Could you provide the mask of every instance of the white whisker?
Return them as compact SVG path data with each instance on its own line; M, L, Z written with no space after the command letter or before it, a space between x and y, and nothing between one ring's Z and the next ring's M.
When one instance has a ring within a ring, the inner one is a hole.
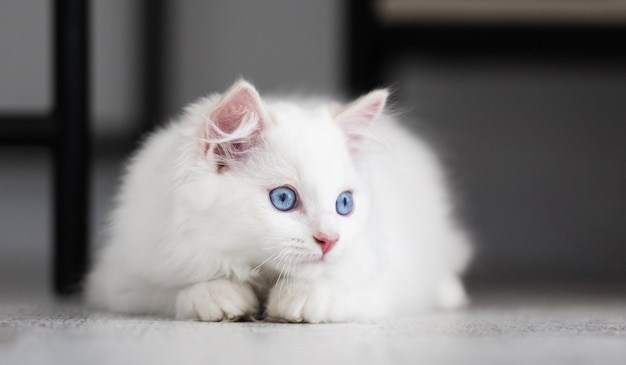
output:
M281 267L280 272L278 276L277 281L275 285L279 285L279 297L278 301L280 302L282 297L282 291L284 283L284 279L280 280L283 276L288 256L286 255L282 255L279 264Z
M281 252L278 252L271 255L266 259L258 265L251 270L253 271L257 271L266 263L277 256L281 254L282 250Z
M294 281L294 278L292 274L291 276L292 268L293 267L294 267L296 263L296 256L293 256L292 254L288 269L290 271L290 275L287 278L287 286L290 294L294 295L293 294L291 291L291 287L293 287L293 285L289 285L291 284L289 283Z

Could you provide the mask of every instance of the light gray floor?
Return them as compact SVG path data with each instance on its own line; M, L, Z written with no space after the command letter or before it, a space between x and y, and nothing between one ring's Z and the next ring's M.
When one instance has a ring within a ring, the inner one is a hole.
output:
M76 302L58 302L48 298L25 302L11 301L0 308L0 364L276 364L537 364L623 364L626 360L626 299L604 294L524 293L509 294L491 291L475 295L475 303L465 311L432 313L414 317L367 323L305 325L301 324L181 322L151 318L131 317L89 312Z
M77 299L61 301L49 294L50 250L49 194L50 188L48 160L42 151L16 150L0 154L0 220L2 236L0 247L0 364L245 364L434 364L626 364L626 291L624 287L592 287L547 285L542 288L531 285L532 291L510 284L472 291L473 304L465 310L454 312L440 312L370 323L332 324L316 325L256 323L217 323L179 322L154 318L128 317L88 311ZM96 164L93 187L94 206L93 225L98 227L104 218L119 165L111 162Z

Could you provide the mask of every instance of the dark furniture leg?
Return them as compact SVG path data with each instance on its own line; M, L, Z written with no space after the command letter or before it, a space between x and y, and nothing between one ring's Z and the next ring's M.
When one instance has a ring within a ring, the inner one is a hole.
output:
M54 251L54 290L60 294L69 294L79 291L87 264L88 226L88 167L90 147L88 128L88 103L89 99L87 49L88 39L88 0L56 0L54 4L55 26L55 46L54 115L57 126L57 134L54 145Z
M164 17L166 4L163 0L144 0L143 39L144 48L143 51L143 67L144 71L143 78L143 104L143 121L138 134L143 134L148 131L153 129L155 125L162 122L163 114L163 101L162 101L164 65L164 55L165 21Z
M345 75L347 76L346 83L348 95L354 97L370 91L375 88L384 86L381 73L382 69L381 65L383 54L382 45L380 41L380 33L378 30L378 23L374 15L374 2L370 0L347 0L347 27L346 31L347 45L346 66Z

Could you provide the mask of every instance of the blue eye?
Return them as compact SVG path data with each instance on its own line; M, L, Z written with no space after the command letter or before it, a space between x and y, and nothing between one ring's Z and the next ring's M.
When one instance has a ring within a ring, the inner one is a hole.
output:
M347 191L341 193L338 197L336 201L336 210L338 214L343 215L347 215L351 213L353 209L353 198L351 192Z
M295 191L288 187L283 186L271 190L269 195L272 203L274 207L281 211L288 211L294 208L296 204L296 195Z

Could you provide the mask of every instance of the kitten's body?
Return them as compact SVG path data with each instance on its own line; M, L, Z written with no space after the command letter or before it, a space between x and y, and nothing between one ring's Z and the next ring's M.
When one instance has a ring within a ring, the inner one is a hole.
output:
M103 309L132 313L152 313L186 319L220 320L252 315L264 310L268 318L308 322L358 320L406 314L433 307L456 307L466 300L459 276L467 263L470 249L465 235L455 226L443 176L437 160L428 147L382 113L387 93L383 91L374 92L343 108L322 103L307 103L307 109L286 101L261 101L252 86L240 81L222 96L214 96L192 105L181 119L152 134L128 165L111 223L108 242L97 257L86 288L89 302ZM291 187L297 194L297 205L289 211L280 211L273 206L267 192L279 186ZM354 197L354 209L349 215L338 215L335 201L340 192L349 190ZM323 255L318 238L326 236L339 238L331 250Z

